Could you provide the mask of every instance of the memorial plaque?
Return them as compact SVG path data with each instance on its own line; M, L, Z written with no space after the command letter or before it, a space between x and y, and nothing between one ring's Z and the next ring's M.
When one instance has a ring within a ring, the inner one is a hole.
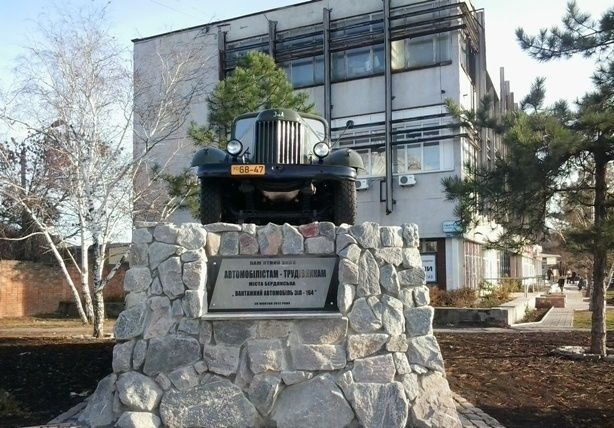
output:
M337 289L337 257L325 256L278 256L274 257L258 256L211 257L209 261L208 296L208 312L251 312L274 311L337 311L336 297Z

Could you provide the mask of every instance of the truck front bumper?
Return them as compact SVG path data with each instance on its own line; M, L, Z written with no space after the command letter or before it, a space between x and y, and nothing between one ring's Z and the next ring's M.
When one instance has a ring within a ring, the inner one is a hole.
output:
M197 176L201 178L221 178L237 180L260 180L283 181L308 180L319 181L332 180L336 181L347 180L355 181L356 177L356 170L352 167L336 165L325 165L321 164L305 165L273 164L264 164L264 174L231 174L231 165L248 165L250 164L209 164L198 167Z

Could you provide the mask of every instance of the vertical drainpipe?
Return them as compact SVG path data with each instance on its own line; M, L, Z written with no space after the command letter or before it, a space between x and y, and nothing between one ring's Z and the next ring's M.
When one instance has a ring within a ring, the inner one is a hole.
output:
M390 0L383 0L384 6L384 37L385 59L385 160L386 166L385 187L386 215L391 214L394 208L392 173L392 89L391 66L391 51L390 28Z
M330 49L330 9L324 8L323 11L323 48L324 70L324 117L328 124L327 129L327 138L330 139L331 135L331 123L332 117L331 112L332 108L331 99L331 72Z
M224 67L225 61L225 52L226 32L222 28L218 28L218 80L221 81L225 78L225 71Z
M275 58L275 47L276 29L277 21L274 21L270 20L269 22L268 20L269 27L268 31L269 41L269 53L271 57Z

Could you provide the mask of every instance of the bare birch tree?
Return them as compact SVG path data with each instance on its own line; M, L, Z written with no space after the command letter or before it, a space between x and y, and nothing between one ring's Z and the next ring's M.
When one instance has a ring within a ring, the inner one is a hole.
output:
M14 102L10 111L6 109L2 117L7 123L20 126L29 132L45 134L46 147L62 159L62 190L67 195L59 206L60 216L52 225L38 220L39 231L44 234L51 230L65 242L76 242L81 248L81 259L73 261L79 273L86 318L94 323L93 336L103 336L104 307L103 290L119 266L115 266L107 276L103 276L108 244L117 238L118 233L131 225L134 203L143 199L160 168L156 168L146 181L133 185L144 168L149 154L182 128L188 116L190 103L203 90L202 65L207 62L197 56L197 44L178 49L170 55L160 55L155 75L135 71L134 78L126 52L114 39L106 26L105 14L103 10L81 10L77 15L63 14L56 21L40 24L40 38L32 44L17 68L18 84L12 98ZM15 197L10 187L15 184L4 181L0 183L5 198ZM57 257L69 285L71 280L63 260ZM174 202L164 198L158 205L172 206ZM139 141L131 154L133 136ZM93 250L93 260L88 260L89 248ZM139 119L133 130L132 121L135 116ZM171 157L175 149L169 149L166 158ZM170 213L169 208L157 212Z

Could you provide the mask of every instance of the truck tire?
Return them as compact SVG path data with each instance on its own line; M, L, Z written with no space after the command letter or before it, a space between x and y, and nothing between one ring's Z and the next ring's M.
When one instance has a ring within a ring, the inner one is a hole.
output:
M220 189L218 183L207 181L205 179L201 179L200 202L200 219L202 224L208 224L221 221L222 213L222 205Z
M334 187L333 204L333 222L337 225L344 223L352 225L355 223L357 214L356 205L356 189L354 181L340 181L335 183Z

